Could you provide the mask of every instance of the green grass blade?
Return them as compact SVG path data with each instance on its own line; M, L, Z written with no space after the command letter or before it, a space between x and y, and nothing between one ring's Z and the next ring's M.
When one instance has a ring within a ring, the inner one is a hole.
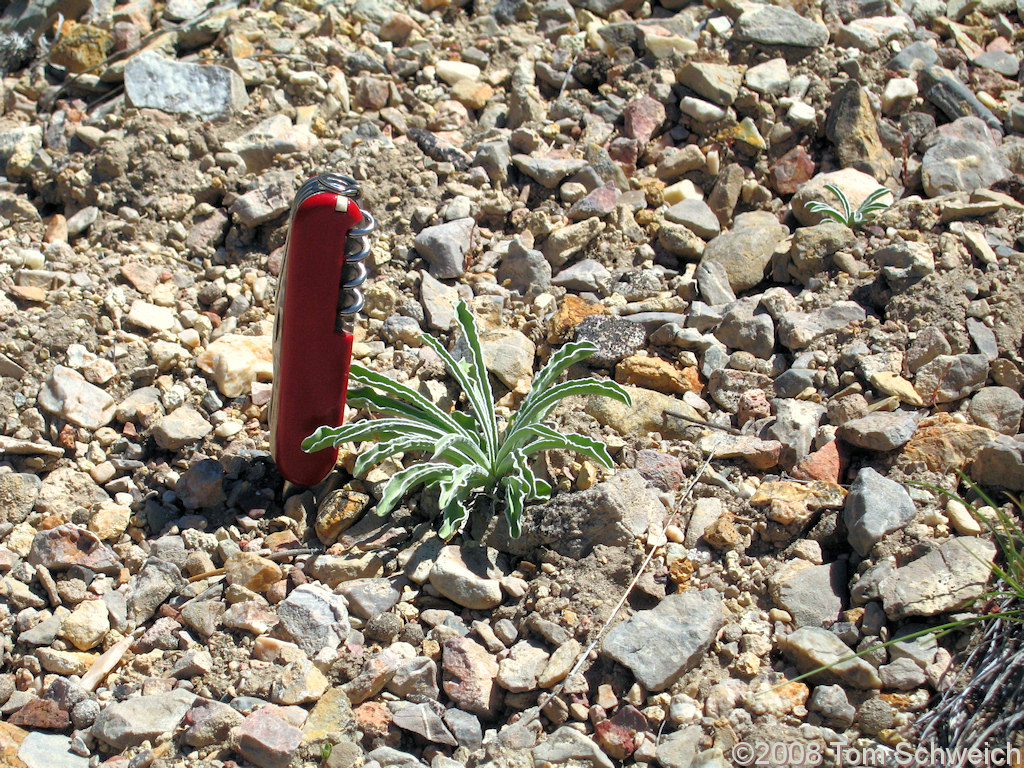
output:
M412 488L419 484L430 482L437 482L451 477L455 468L452 464L427 462L414 464L397 472L388 480L376 509L376 514L382 516L388 514L399 500Z

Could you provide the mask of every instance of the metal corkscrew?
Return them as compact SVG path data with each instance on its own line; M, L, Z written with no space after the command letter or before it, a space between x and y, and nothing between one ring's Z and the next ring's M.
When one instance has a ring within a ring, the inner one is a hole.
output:
M323 173L309 179L298 190L292 208L287 245L279 279L273 341L274 383L270 414L271 452L281 475L288 481L308 487L325 479L337 461L337 449L308 454L301 450L301 442L321 425L339 426L343 419L353 341L354 320L365 303L360 287L367 277L365 261L370 252L370 236L376 226L373 216L357 204L362 189L353 178L333 173Z

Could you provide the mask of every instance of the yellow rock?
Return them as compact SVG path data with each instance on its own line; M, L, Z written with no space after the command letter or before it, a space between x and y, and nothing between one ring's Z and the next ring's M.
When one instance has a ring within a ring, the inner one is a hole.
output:
M703 192L691 180L685 179L664 188L662 194L664 202L669 205L673 205L684 200L703 200Z
M263 593L273 584L282 578L282 569L278 564L268 559L250 552L239 552L229 558L225 563L226 576L228 583L240 585L257 593Z
M847 491L837 484L823 481L816 481L809 483L800 483L785 481L763 483L750 500L751 505L757 507L770 506L769 518L782 525L803 525L810 521L816 511L826 508L840 508L844 505Z
M352 718L351 704L346 693L340 688L331 688L324 693L310 712L303 726L303 740L308 742L326 738L329 733L344 730L343 725Z
M88 529L94 533L102 540L116 540L124 533L129 524L131 516L131 509L127 506L109 502L102 502L95 507L88 523Z
M657 357L634 355L623 360L616 366L615 375L616 382L642 387L669 394L683 394L689 391L700 392L702 388L696 368L681 369L669 362Z
M22 743L28 735L27 731L6 722L0 722L0 767L5 768L26 768L24 763L17 756Z
M65 67L73 74L82 73L100 64L106 59L113 47L113 39L109 31L87 24L81 24L69 19L62 24L60 37L50 53L50 61L55 65Z
M212 376L221 392L226 396L232 398L248 393L253 381L268 381L272 379L273 369L272 340L270 336L244 336L233 334L226 334L213 342L198 355L197 361L200 369Z
M67 651L60 651L49 648L39 648L35 653L45 671L60 675L84 675L92 665L95 660L99 658L98 654Z
M898 466L918 465L925 470L933 472L944 472L963 469L975 456L981 446L997 437L998 433L984 427L959 422L950 413L938 413L922 421L901 453L898 462Z
M910 382L897 374L887 371L877 371L870 376L870 384L886 395L898 397L901 402L911 405L920 407L925 405L924 401Z
M66 620L60 633L82 651L86 651L98 646L110 629L109 614L105 603L100 600L90 600L81 602Z
M370 502L370 497L366 494L349 490L340 489L331 492L320 505L315 524L316 533L321 542L328 545L334 542L339 535L360 519Z
M632 400L632 405L628 406L616 400L601 396L589 396L584 404L584 411L595 418L603 425L610 426L623 436L644 435L653 432L658 432L668 439L682 438L694 428L692 423L672 417L669 412L674 412L698 421L703 421L701 415L692 407L680 399L648 389L624 385Z
M590 302L570 294L565 296L550 322L548 340L552 343L559 342L565 338L573 328L588 316L605 313L605 308L600 303Z

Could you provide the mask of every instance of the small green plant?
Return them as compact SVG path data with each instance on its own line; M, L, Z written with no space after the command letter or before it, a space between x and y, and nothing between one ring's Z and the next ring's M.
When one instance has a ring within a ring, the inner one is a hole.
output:
M840 188L832 184L826 184L825 189L830 190L837 198L843 210L838 209L821 201L814 201L807 204L806 209L813 213L821 213L825 219L831 220L855 229L869 220L879 211L889 207L891 203L881 202L881 198L892 192L888 189L880 186L867 197L856 210L853 210L848 198Z
M321 747L320 754L321 763L326 764L329 759L333 749L333 745L328 742L324 742Z
M466 503L473 490L505 503L504 513L511 536L520 536L520 518L526 501L550 497L551 486L535 476L527 461L531 455L550 449L574 450L609 468L613 463L603 443L580 434L559 432L542 423L558 402L569 395L603 395L631 405L629 394L617 383L588 378L554 383L569 366L592 355L597 348L588 342L573 342L560 348L533 380L532 389L504 428L499 424L475 321L464 302L457 303L456 318L469 351L468 359L457 361L438 340L424 333L422 340L442 358L465 395L472 412L445 412L419 393L361 365L351 364L350 379L365 385L349 391L349 403L387 416L338 427L322 426L301 444L307 452L375 438L379 443L361 454L354 465L355 476L394 454L412 452L429 453L429 460L414 463L395 473L386 484L375 512L385 516L409 490L420 484L439 484L442 521L439 535L447 540L463 529L470 515Z

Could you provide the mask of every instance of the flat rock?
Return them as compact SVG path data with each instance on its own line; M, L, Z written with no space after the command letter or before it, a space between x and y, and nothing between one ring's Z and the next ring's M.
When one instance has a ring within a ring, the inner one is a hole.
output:
M829 41L829 31L825 26L807 19L791 9L778 6L766 5L742 12L735 23L733 30L733 38L742 41L758 43L767 46L787 46L807 48L819 48Z
M36 731L28 734L17 749L17 760L24 764L25 768L52 768L56 766L63 768L88 768L90 759L71 752L71 741L69 737L57 734L48 734ZM6 764L13 767L19 764L11 762ZM3 756L7 757L5 749ZM7 741L1 737L0 741Z
M342 597L315 585L306 584L296 587L277 608L282 627L290 637L309 657L313 657L324 648L336 649L351 630L346 606Z
M762 281L776 245L789 235L788 228L778 222L774 214L762 211L754 211L738 215L733 223L733 228L708 242L701 259L701 265L716 263L724 267L731 289L735 292L749 290Z
M584 160L565 156L553 155L537 157L520 154L511 156L512 163L523 173L547 188L555 188L566 177L571 175L584 168L588 163Z
M963 117L938 129L936 139L923 155L921 167L922 181L926 194L934 196L960 191L971 191L990 187L996 182L1011 175L1004 158L1000 153L985 122L976 117Z
M88 382L79 372L67 367L58 365L53 370L40 391L37 400L41 408L71 423L89 430L95 430L107 424L113 419L116 409L116 405L112 397L102 389Z
M880 186L877 180L871 175L855 168L844 168L839 170L816 175L798 189L791 201L791 207L794 215L800 223L806 226L812 226L821 222L824 218L823 214L811 212L807 208L807 204L814 201L824 202L835 207L839 205L839 201L833 193L825 189L825 184L831 184L841 189L849 200L851 207L855 210L862 204L864 200ZM892 196L882 196L882 202L892 202Z
M94 534L71 524L67 524L35 533L27 561L33 565L40 565L54 572L66 570L74 566L79 566L102 573L115 574L119 571L122 565L117 555Z
M983 388L988 377L990 364L985 355L973 354L971 355L939 355L919 368L914 379L914 388L927 403L946 403L960 400Z
M844 509L844 518L849 534L849 542L861 556L866 556L877 541L887 534L902 527L912 520L916 513L914 503L903 486L881 475L869 466L860 471L850 489Z
M1024 491L1024 443L1007 437L1000 437L982 445L977 453L971 468L971 476L974 481L984 486L1002 488L1014 491Z
M831 665L828 670L817 674L812 678L816 682L828 683L837 680L857 688L868 689L876 689L881 687L881 680L875 668L866 660L853 656L854 652L832 632L818 627L806 626L798 629L787 636L780 637L777 641L779 648L796 663L797 667L803 672L808 672L822 666Z
M200 412L189 406L181 406L159 420L153 427L152 434L157 444L163 449L175 451L197 442L210 433L214 428Z
M662 691L697 663L713 642L724 621L721 597L715 590L707 589L669 595L653 609L639 612L612 628L602 641L601 648L602 652L630 669L641 684L649 691Z
M858 303L850 301L838 301L813 313L794 311L785 312L779 319L777 325L779 342L791 350L803 349L825 334L848 327L852 324L862 322L866 317L865 310Z
M499 667L497 660L481 646L467 637L456 637L445 642L442 647L443 687L445 693L459 708L482 717L494 717L501 705L503 697L501 688L496 684Z
M887 412L877 411L863 417L847 421L839 428L838 436L851 445L871 451L882 452L897 450L910 440L922 417L920 413L901 411Z
M232 743L239 754L259 768L285 768L302 742L302 731L292 725L280 714L282 710L272 705L262 707L246 717L244 721L232 733Z
M846 591L846 566L844 561L820 565L812 565L805 560L798 559L788 562L770 581L770 594L777 605L791 613L795 627L808 626L820 627L836 621L843 606L843 596Z
M225 67L177 62L149 50L133 56L125 65L124 74L125 91L129 102L137 108L152 108L175 114L187 114L209 119L224 117L243 108L249 102L244 83L238 73Z
M200 369L212 376L220 392L230 398L248 394L254 382L271 380L273 373L273 360L270 336L244 336L236 334L225 334L209 344L197 357L197 363Z
M982 595L992 574L990 565L997 553L996 547L985 539L967 536L954 538L942 544L924 556L892 571L880 584L879 590L887 616L892 620L900 620L910 616L931 616L963 608Z
M138 745L145 741L154 742L159 737L175 730L195 700L195 694L179 689L163 695L145 695L110 704L102 710L91 729L92 735L120 751Z
M592 739L567 725L559 728L540 744L533 748L532 753L533 760L539 763L587 766L591 768L613 768L614 763Z
M424 228L414 239L414 246L418 255L428 262L430 274L437 279L455 278L462 275L466 267L466 258L473 246L476 227L475 219L470 218L463 218Z

